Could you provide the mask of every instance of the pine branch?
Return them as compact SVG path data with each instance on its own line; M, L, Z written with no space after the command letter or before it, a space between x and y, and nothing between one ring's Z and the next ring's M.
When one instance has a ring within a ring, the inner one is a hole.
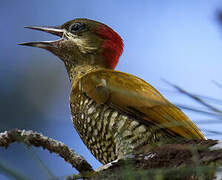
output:
M213 180L220 173L220 169L218 169L222 164L222 142L215 140L199 140L184 140L176 142L169 144L164 144L155 147L145 154L141 154L129 155L122 159L119 159L103 166L98 169L97 174L89 179L92 180L102 180L106 179L113 180L138 179L161 180Z
M65 144L42 135L42 134L36 132L23 130L11 130L0 133L0 146L7 148L12 142L22 142L29 146L41 147L50 151L56 153L80 172L80 174L67 177L66 179L70 179L87 178L92 180L109 179L139 179L144 178L157 179L160 175L162 179L180 179L188 180L199 179L200 175L204 179L213 179L217 170L222 164L222 142L215 140L186 140L175 142L168 144L162 144L155 146L148 152L144 154L133 154L117 160L99 168L97 171L93 171L91 166L84 158L68 148Z

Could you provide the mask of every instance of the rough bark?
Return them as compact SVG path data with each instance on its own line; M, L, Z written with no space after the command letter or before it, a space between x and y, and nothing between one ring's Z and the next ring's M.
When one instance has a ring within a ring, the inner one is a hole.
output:
M15 130L7 131L0 133L0 146L3 147L7 148L11 143L16 142L22 142L29 146L33 145L31 146L41 147L48 150L52 153L53 152L57 154L61 157L67 162L69 163L81 173L83 173L93 171L92 167L83 157L79 155L73 150L68 148L65 144L61 142L42 135L42 134L28 130L30 131L16 129Z

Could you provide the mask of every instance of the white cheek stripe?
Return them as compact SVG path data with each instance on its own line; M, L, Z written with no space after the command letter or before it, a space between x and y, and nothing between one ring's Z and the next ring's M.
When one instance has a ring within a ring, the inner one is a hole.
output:
M67 39L73 41L79 48L81 52L85 54L86 53L88 53L96 50L99 48L95 47L89 46L89 42L86 40L88 39L80 38L78 36L66 31L67 32L64 32L63 36Z

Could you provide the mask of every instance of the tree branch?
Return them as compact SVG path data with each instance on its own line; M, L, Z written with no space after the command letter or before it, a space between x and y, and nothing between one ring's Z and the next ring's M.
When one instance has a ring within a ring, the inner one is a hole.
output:
M42 135L42 134L28 130L29 131L16 129L14 130L6 131L2 133L0 133L0 146L3 147L7 148L11 143L18 142L22 142L29 146L32 146L41 147L48 150L52 153L53 152L57 154L61 157L67 162L69 163L82 174L86 173L87 172L93 172L92 166L80 155L78 155L75 151L68 148L65 144L61 142Z
M97 171L93 171L91 166L84 158L68 148L65 144L47 137L37 132L21 130L11 130L0 133L0 147L7 147L14 142L22 142L29 146L41 147L50 151L56 153L80 172L80 174L67 177L68 179L87 178L91 180L110 179L145 179L149 177L149 179L165 179L192 180L206 179L213 179L218 171L218 167L222 167L222 142L215 140L186 140L171 142L173 143L161 144L156 146L148 152L144 154L132 154L100 167Z

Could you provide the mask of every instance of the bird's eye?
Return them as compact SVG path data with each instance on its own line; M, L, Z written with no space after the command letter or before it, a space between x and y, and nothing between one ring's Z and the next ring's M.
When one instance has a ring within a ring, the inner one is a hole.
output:
M75 23L69 27L71 28L69 29L71 33L75 33L83 29L84 29L85 25L82 23Z

